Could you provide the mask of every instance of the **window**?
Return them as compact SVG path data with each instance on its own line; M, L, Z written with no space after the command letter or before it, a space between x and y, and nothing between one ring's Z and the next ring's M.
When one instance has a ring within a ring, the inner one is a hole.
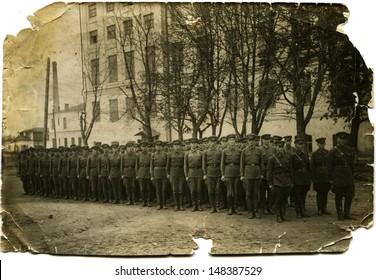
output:
M125 64L126 70L125 68L126 79L134 78L135 73L134 56L134 52L132 51L125 53Z
M108 57L109 75L109 82L117 82L118 80L118 70L117 59L117 55L113 55Z
M99 122L100 120L100 103L98 102L92 102L93 112L93 119L96 121L94 122Z
M126 20L125 20L123 24L124 26L124 34L126 37L130 37L132 35L133 31L133 22L131 18Z
M114 11L115 7L115 3L111 2L113 3L109 2L111 3L106 3L106 11L109 12Z
M97 13L96 15L96 4L91 4L88 6L89 12L89 18L96 17Z
M58 117L58 127L60 124L60 119Z
M149 13L151 14L144 15L144 22L146 31L148 31L153 28L154 28L154 15L153 13Z
M113 122L118 120L119 119L118 104L118 99L111 99L109 100L110 112L110 121L112 121Z
M99 84L99 60L98 58L96 59L91 60L91 62L92 78L91 82L92 86L98 86Z
M64 138L64 146L67 147L68 147L68 139L66 138Z
M65 118L63 118L63 129L67 129L67 119Z
M90 44L96 44L98 40L98 34L97 30L94 30L89 33L90 39Z
M78 137L78 145L81 146L82 146L82 138L80 137Z
M155 50L155 46L149 46L147 47L146 48L146 53L147 57L146 60L146 66L150 72L150 73L154 73L156 70L156 61Z
M71 145L75 145L75 138L73 136L71 139Z
M116 37L116 29L115 25L111 25L107 27L107 39L115 39Z
M56 148L57 146L57 142L55 138L52 139L53 144L53 148Z
M54 131L55 128L55 121L53 117L51 120L51 126Z
M61 144L61 139L59 137L58 141L59 147Z

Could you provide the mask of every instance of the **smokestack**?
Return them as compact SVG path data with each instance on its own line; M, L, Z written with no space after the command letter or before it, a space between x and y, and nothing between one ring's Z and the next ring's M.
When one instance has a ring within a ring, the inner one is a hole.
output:
M60 111L59 98L58 82L57 69L57 62L53 61L52 63L53 73L53 109L55 113Z

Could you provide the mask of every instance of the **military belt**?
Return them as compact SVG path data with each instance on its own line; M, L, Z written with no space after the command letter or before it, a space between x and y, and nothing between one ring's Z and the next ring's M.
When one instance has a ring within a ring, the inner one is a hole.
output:
M154 165L154 167L166 167L166 165Z
M150 165L140 165L140 167L150 167Z
M219 167L221 165L217 164L210 164L207 166L214 167Z
M171 167L176 168L185 166L183 165L172 165Z
M135 166L124 166L124 168L135 168Z
M260 166L257 164L247 164L249 165L245 165L248 166Z
M289 172L276 172L278 173L274 173L274 175L285 174L289 174Z
M232 163L228 163L225 165L235 166L239 166L239 164Z
M307 171L307 169L305 168L301 168L303 169L297 169L294 171Z
M190 166L189 169L199 169L203 167L200 166L196 166L194 167Z

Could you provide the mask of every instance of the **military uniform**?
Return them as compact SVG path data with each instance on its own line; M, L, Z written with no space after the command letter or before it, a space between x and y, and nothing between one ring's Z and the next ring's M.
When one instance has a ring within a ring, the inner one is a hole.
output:
M241 151L234 146L230 146L222 151L221 162L221 169L222 179L225 180L226 187L227 193L227 198L228 214L232 215L234 211L237 214L242 214L237 210L238 204L239 185L240 169L240 163ZM227 139L235 139L235 135L228 135Z
M104 149L103 153L99 155L99 163L98 167L99 169L98 174L100 185L98 189L98 197L99 201L106 203L107 202L113 201L113 193L111 185L109 180L108 165L109 154L108 150L109 146L108 144L102 144L102 149Z
M311 160L311 172L313 183L313 187L316 192L316 200L318 211L318 215L329 214L327 210L327 195L331 188L327 171L327 163L328 151L324 147L320 147L312 153ZM325 138L319 138L316 140L318 144L325 144Z
M22 182L24 191L24 194L29 194L29 183L27 171L28 171L28 161L26 158L26 152L21 152L19 162L18 160L17 176L19 176Z
M348 219L353 219L350 215L350 211L353 198L355 194L355 187L353 173L354 175L354 156L351 150L347 147L345 145L344 141L346 141L347 133L345 132L339 132L338 137L340 142L328 153L328 171L329 179L332 183L333 186L332 191L335 195L335 204L338 217L339 220ZM345 199L343 208L343 198Z
M58 194L60 186L59 169L58 170L59 164L59 153L57 149L53 149L53 154L50 159L50 173L52 180L52 192L55 198L58 198Z
M133 151L135 150L128 150L133 148L133 144L134 143L130 142L126 144L127 151L126 149L126 151L122 157L121 166L123 182L126 189L126 191L128 198L128 205L133 205L135 202L135 188L136 170L136 166L137 154Z
M263 143L260 149L263 155L264 165L264 172L260 187L260 206L263 210L263 214L268 214L273 212L273 207L274 203L273 198L273 193L270 188L270 182L268 182L266 174L266 169L269 158L274 155L276 151L276 149L270 145ZM270 134L265 134L260 137L264 141L270 141Z
M150 161L151 155L149 151L147 149L147 142L143 142L141 143L142 151L138 153L136 163L136 168L137 178L140 186L142 199L144 204L146 203L149 207L150 205L151 199L152 193L151 195L150 168Z
M67 166L68 162L68 150L70 150L66 147L62 150L64 150L63 154L61 155L59 159L59 163L58 167L60 179L60 183L59 187L60 187L58 194L59 198L68 198L68 182L67 178L68 174Z
M285 136L283 137L286 142L286 144L284 148L285 153L289 156L287 157L291 157L296 150L295 148L291 146L292 138L292 136ZM291 207L295 207L295 195L294 188L290 190L289 198Z
M30 195L38 194L37 193L36 183L36 179L35 175L37 166L38 166L37 159L35 155L34 150L35 149L31 148L29 149L29 153L27 157L27 173L29 181L29 191Z
M173 190L173 196L175 204L175 211L180 210L184 211L183 200L184 184L185 180L184 171L184 152L181 148L181 142L180 140L174 140L172 145L179 145L180 147L176 150L172 150L168 155L166 171Z
M298 218L303 217L309 217L305 212L305 208L306 196L310 188L311 183L310 174L310 164L309 157L303 151L296 148L295 152L294 152L290 158L292 166L293 174L293 185L294 183L293 191L295 195L295 206L296 214ZM295 141L295 145L303 145L303 139L297 138Z
M99 193L99 177L98 179L100 169L99 158L98 149L99 151L99 146L95 146L93 147L92 148L92 154L88 157L87 161L86 170L87 177L89 180L91 187L91 200L94 201L99 201L100 198Z
M283 147L284 141L276 140L275 142L276 146L279 146L281 150L273 155L268 160L266 172L268 182L273 191L274 203L274 208L276 212L277 222L282 222L288 220L285 216L285 205L287 201L288 196L293 183L292 178L292 171L290 159L283 151Z
M203 211L201 204L203 172L202 168L203 158L202 152L198 150L197 143L197 139L190 139L191 147L190 151L186 152L184 159L184 170L185 176L187 180L191 195L192 203L193 201L193 206L192 211Z
M123 203L125 202L120 199L125 196L124 195L121 191L120 185L121 183L121 156L118 150L119 144L119 143L114 141L111 145L113 152L109 155L108 160L108 165L107 163L108 169L109 179L112 187L112 191L114 196L114 201L113 199L112 203Z
M78 156L77 169L79 190L79 194L80 198L84 201L86 201L90 198L89 183L87 178L88 176L87 170L88 152L88 146L84 145L82 148L82 154Z
M153 183L156 189L157 202L158 206L157 209L167 209L166 204L167 182L167 173L166 169L167 163L167 153L162 150L162 141L156 141L154 146L158 146L157 150L151 155L150 168L150 175Z
M42 154L39 160L39 171L38 173L40 177L42 180L43 187L41 188L40 195L45 197L49 196L50 180L50 174L49 170L50 164L50 160L47 153L45 152L43 153L42 151Z
M261 149L256 146L256 143L252 143L243 150L241 154L240 167L240 175L243 180L243 184L245 189L247 206L249 213L249 218L261 217L258 212L258 202L260 189L260 185L261 179L264 173L264 164L263 155ZM249 135L249 141L254 142L256 138L256 135Z
M68 197L71 199L77 200L78 198L78 180L77 175L78 177L77 168L78 170L77 159L78 161L77 152L77 147L72 147L72 152L71 156L68 157L68 161L67 165L69 181L68 190Z
M219 202L221 175L221 167L220 169L221 161L222 151L215 146L218 137L212 136L208 138L212 143L210 147L204 152L203 157L203 169L204 179L206 176L206 180L209 191L209 202L212 208L210 213L220 212L219 206L220 200Z

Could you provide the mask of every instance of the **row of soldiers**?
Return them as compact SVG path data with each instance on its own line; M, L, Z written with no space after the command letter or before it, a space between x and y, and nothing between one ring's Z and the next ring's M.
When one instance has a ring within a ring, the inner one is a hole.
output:
M248 219L259 218L264 214L275 214L277 222L288 221L285 211L289 195L291 204L295 208L297 218L308 217L305 209L306 197L312 183L316 196L318 215L330 214L327 210L327 196L331 188L335 195L335 202L338 219L353 219L350 215L351 202L354 195L353 162L351 151L346 145L347 132L339 132L337 145L330 151L325 149L325 138L317 138L318 149L312 153L311 160L303 148L303 139L296 137L292 148L292 136L283 137L266 134L260 136L251 134L239 139L233 134L218 139L215 135L200 141L194 138L184 141L174 140L171 144L158 140L153 143L128 141L126 145L121 145L115 141L109 145L98 142L92 147L85 146L79 147L75 146L46 149L41 147L31 148L21 153L18 165L18 174L22 180L25 193L30 195L37 194L56 198L77 199L116 203L126 203L131 206L141 199L143 206L149 206L156 199L157 209L167 209L168 198L172 197L175 211L184 210L184 197L193 211L203 211L202 205L205 201L210 206L212 214L226 208L229 215L236 214L242 215L239 205L248 210ZM343 208L343 197L346 201Z

